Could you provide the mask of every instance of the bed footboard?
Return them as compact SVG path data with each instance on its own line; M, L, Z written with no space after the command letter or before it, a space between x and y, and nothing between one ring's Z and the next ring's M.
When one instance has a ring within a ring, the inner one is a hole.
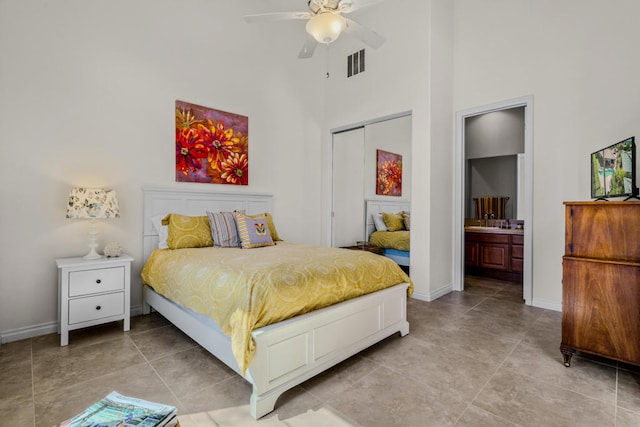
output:
M251 415L257 419L272 411L279 396L286 391L383 339L398 332L403 336L409 333L409 324L406 317L407 282L387 289L363 296L256 330L252 333L256 346L256 355L244 377L254 386L250 402ZM203 319L204 317L176 305L145 286L144 303L154 308L184 332L231 368L238 372L238 365L231 353L230 339Z
M273 410L277 398L284 392L331 367L366 348L399 331L403 336L409 333L409 325L406 319L406 299L408 284L405 283L279 323L253 332L256 345L256 356L249 369L249 375L254 386L251 402L251 410L254 417L259 418Z

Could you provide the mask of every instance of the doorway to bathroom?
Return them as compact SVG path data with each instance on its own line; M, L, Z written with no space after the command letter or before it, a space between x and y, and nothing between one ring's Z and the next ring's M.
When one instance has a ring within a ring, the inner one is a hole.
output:
M521 270L522 284L522 296L526 305L532 305L532 152L532 120L533 96L528 96L456 112L456 173L454 263L454 290L461 291L465 289L465 264L474 268L474 273L498 279L518 278ZM473 241L465 246L465 224Z

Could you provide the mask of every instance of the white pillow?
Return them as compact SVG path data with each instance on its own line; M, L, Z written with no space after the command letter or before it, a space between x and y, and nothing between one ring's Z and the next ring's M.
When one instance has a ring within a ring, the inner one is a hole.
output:
M158 249L167 249L168 247L167 241L168 237L168 226L162 225L162 219L167 215L157 215L151 218L152 224L153 227L158 234L159 241L158 242Z
M372 217L376 231L386 231L388 230L384 221L381 213L376 213L378 214L372 214Z

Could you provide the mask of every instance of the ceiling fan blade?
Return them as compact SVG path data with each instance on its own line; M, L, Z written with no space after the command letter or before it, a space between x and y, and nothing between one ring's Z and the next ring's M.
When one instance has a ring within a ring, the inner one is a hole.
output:
M342 0L339 4L338 9L343 13L350 13L356 10L371 6L380 3L385 0Z
M367 28L350 19L345 17L346 26L344 31L349 34L357 38L366 44L374 49L377 49L385 43L386 39L382 36L374 31Z
M305 19L309 19L312 15L308 12L279 12L275 13L271 13L259 14L248 15L244 16L244 20L248 23L267 22L272 22L284 20Z
M299 53L298 58L303 59L307 59L312 57L318 44L318 43L314 37L308 34L307 33L307 38L304 45Z

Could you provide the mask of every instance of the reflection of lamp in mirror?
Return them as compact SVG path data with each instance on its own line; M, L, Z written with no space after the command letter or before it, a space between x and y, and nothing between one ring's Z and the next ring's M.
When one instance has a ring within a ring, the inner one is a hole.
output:
M67 218L90 219L89 233L90 239L89 246L90 252L82 258L86 259L97 259L103 257L96 252L97 244L97 219L119 218L119 208L115 190L80 188L74 188L70 192L66 215Z

